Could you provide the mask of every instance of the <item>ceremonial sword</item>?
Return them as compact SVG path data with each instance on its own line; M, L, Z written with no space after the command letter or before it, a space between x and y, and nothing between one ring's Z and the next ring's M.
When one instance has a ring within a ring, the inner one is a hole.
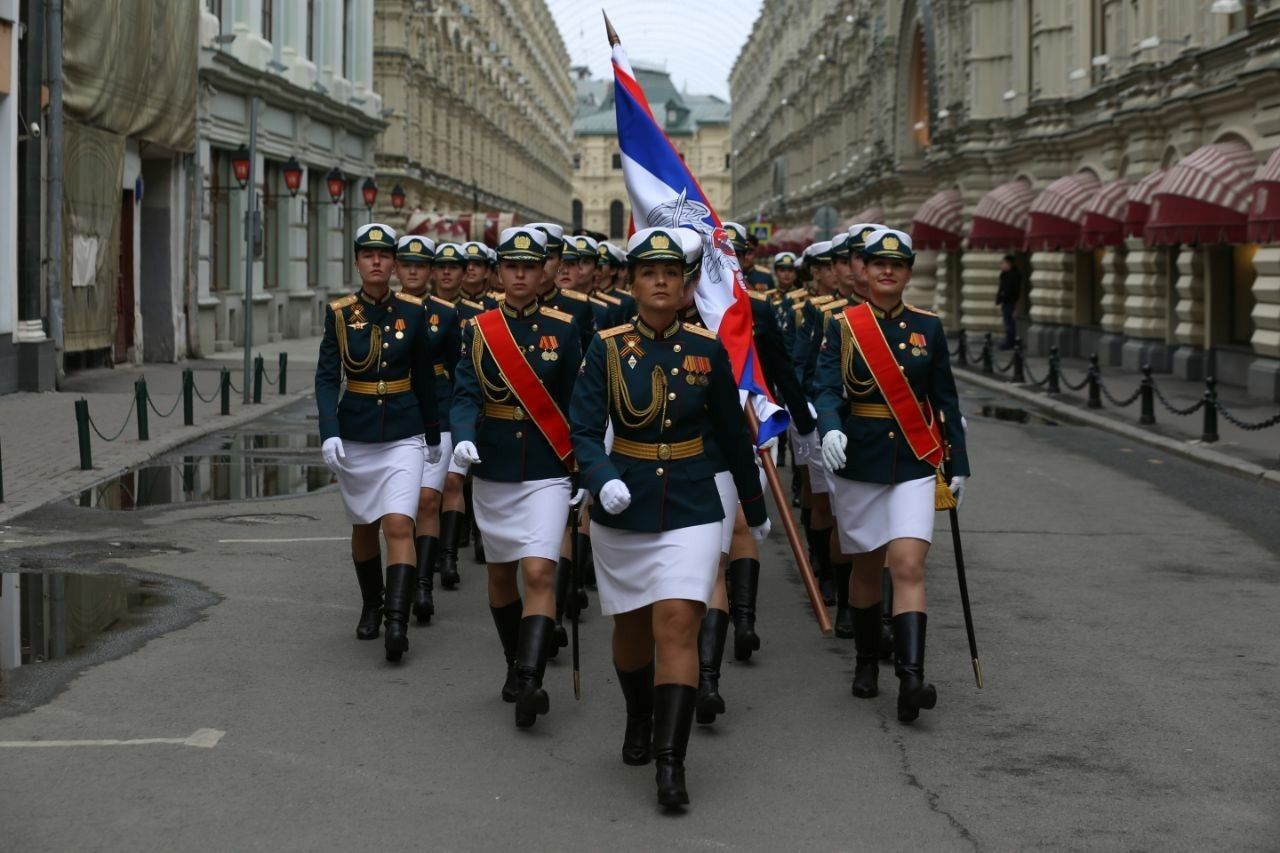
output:
M949 508L950 525L956 564L959 589L968 642L976 684L979 689L983 689L983 679L982 670L977 650L974 625L967 585L957 507L954 505ZM951 476L950 467L951 458L950 443L945 439L946 427L945 414L938 413L942 424L945 444L944 465L945 476L949 485Z

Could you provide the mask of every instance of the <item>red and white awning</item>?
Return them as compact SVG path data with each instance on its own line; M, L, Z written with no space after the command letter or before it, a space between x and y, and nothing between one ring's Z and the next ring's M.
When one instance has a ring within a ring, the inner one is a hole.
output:
M1152 199L1156 190L1168 174L1168 169L1161 169L1150 173L1133 186L1126 200L1123 217L1123 233L1125 237L1142 237L1149 217Z
M1155 191L1144 234L1147 243L1151 245L1245 243L1249 206L1257 164L1255 155L1244 145L1236 142L1224 142L1201 147L1175 165Z
M910 230L915 250L945 250L952 251L959 248L963 239L963 202L960 192L955 189L948 189L936 193L923 203L913 217Z
M1085 207L1081 227L1080 243L1083 248L1094 249L1105 246L1117 246L1122 244L1124 239L1124 214L1126 203L1133 186L1131 181L1124 179L1108 182L1102 186Z
M1277 149L1259 170L1255 179L1253 200L1250 207L1247 236L1250 243L1269 243L1280 242L1280 149Z
M1083 171L1055 180L1036 196L1029 209L1025 248L1029 251L1074 250L1078 247L1085 207L1099 190L1100 182L1092 172Z
M1036 194L1026 181L1017 180L999 186L985 195L976 208L968 236L969 248L978 250L1003 251L1023 247L1030 208Z
M839 229L847 231L855 225L867 223L883 224L885 213L883 207L874 205L848 218L840 224Z

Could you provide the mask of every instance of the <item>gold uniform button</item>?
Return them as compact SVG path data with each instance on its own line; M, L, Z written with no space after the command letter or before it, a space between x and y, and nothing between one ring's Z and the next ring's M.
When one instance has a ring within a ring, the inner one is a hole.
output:
M679 344L675 344L673 347L673 351L677 353L681 352L683 347Z
M905 342L903 342L898 344L898 348L901 350L905 350L907 346Z
M663 423L664 427L668 428L672 426L672 420L670 419L665 419Z
M663 476L664 474L664 470L662 467L658 467L655 472L657 476Z
M677 368L672 368L671 371L671 375L676 377L679 373L679 369Z
M382 345L384 349L390 348L389 347L389 343L385 342Z
M517 431L515 435L516 438L523 438L523 432L521 431Z
M391 326L387 325L385 326L384 327L384 331L389 331L391 330Z
M668 394L668 400L674 400L676 399L676 395L673 391Z
M376 404L380 406L383 405L383 401L382 399L378 399L376 402Z
M386 368L388 365L389 364L385 361L381 362L381 368Z
M539 328L537 324L532 324L531 326L531 330L536 332ZM905 328L905 323L903 327Z
M513 420L520 421L524 420L525 416L523 409L517 406L513 410Z
M906 329L907 328L907 324L904 320L899 323L899 327L902 329Z
M888 438L892 439L895 438L895 434L893 431L889 431L888 434Z

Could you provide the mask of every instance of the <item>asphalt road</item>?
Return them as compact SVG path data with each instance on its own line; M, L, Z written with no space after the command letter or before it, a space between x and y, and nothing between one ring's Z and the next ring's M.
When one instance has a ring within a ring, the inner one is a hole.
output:
M1013 424L976 415L985 399L971 391L966 399L975 476L961 514L986 687L972 684L944 514L929 563L931 611L927 672L939 689L939 706L911 727L895 722L893 677L882 670L882 697L868 702L851 698L852 643L819 637L779 532L768 542L759 620L765 648L747 665L726 662L722 689L730 708L712 729L696 727L688 756L691 808L681 816L662 815L655 803L651 768L626 768L618 758L624 708L609 660L608 623L596 613L583 624L584 699L574 702L566 654L548 668L552 712L529 731L518 731L498 694L504 666L486 606L482 568L466 561L460 591L437 593L438 615L429 628L414 628L404 665L384 664L380 644L355 641L358 594L342 541L230 541L342 537L345 527L337 493L112 513L57 505L14 523L0 569L146 572L164 581L161 604L68 662L26 667L0 688L0 743L186 737L203 728L226 732L211 749L172 743L0 748L0 850L15 850L686 849L813 850L1276 850L1280 816L1280 631L1280 497L1276 492L1085 428Z

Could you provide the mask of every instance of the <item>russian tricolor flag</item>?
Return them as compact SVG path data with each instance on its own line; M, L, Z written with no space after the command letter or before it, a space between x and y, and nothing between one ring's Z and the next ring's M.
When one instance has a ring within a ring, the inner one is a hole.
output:
M741 271L720 220L692 174L653 115L620 43L613 46L612 57L615 79L616 120L625 182L631 202L632 220L639 227L690 227L701 233L704 246L702 274L694 294L699 313L707 327L715 332L727 350L742 396L749 396L760 423L758 444L784 432L789 421L786 411L774 403L765 383L754 346L752 309Z

